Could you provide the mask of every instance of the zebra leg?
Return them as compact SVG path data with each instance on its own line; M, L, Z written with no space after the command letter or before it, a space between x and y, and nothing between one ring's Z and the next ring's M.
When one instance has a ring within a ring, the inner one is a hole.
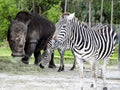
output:
M83 88L84 84L83 86L84 80L84 70L83 66L84 66L83 60L76 56L76 62L78 65L80 72L79 71L80 81L80 90L83 90Z
M56 66L54 62L54 50L51 55L51 59L49 63L49 66L47 67L52 68L56 68Z
M60 54L60 66L58 70L58 72L64 71L64 52L66 52L61 50L61 49L58 49L58 50Z
M41 60L41 52L39 51L35 52L34 53L35 60L34 63L36 65L38 65Z
M102 69L102 73L103 85L103 87L104 85L103 90L107 90L106 83L106 73L107 65L109 61L109 58L105 58L104 60L104 64Z
M73 50L72 53L74 57L74 62L72 68L69 70L74 70L76 66L76 61L75 56Z
M92 82L91 87L95 88L95 90L97 89L97 77L98 67L96 66L100 66L98 64L100 63L98 61L94 61L91 63L92 67L92 74L93 84Z
M76 66L76 60L74 58L74 62L73 65L70 70L74 70Z

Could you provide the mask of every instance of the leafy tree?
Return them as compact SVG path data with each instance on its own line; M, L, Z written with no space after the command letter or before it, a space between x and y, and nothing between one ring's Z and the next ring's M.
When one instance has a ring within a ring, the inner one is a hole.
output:
M88 4L90 0L68 0L68 2L67 11L72 13L75 12L77 17L79 18L79 20L83 21L88 22L89 17L88 13L89 15L89 6L88 8L89 4ZM101 0L91 0L92 4L91 2L92 5L91 6L92 12L91 10L92 16L92 23L99 23L100 21L101 5ZM102 13L103 17L103 23L109 23L110 25L111 15L111 0L104 0L103 5L103 15ZM120 1L118 0L114 0L113 19L113 23L117 24L120 23L120 17L119 19L120 15Z
M56 23L60 17L61 15L61 9L60 4L62 3L57 4L59 5L55 5L45 12L42 14L45 16L54 23Z
M118 24L120 24L120 0L119 2L117 1L115 2L114 3L113 11L114 9L113 14L113 23Z
M6 38L7 34L8 27L10 23L8 19L8 16L12 16L14 18L19 11L22 10L30 12L34 12L39 13L46 16L49 19L53 22L55 23L57 21L61 11L60 10L60 4L59 2L61 1L57 0L11 0L13 1L9 0L0 0L0 41L1 41Z
M0 40L2 40L6 38L6 34L8 29L8 26L10 22L8 20L8 16L13 16L14 17L19 10L17 9L16 2L14 0L10 1L12 0L0 0Z
M43 15L49 19L54 23L56 23L60 16L63 11L64 13L64 10L65 0L0 0L0 40L1 40L5 39L7 34L6 34L8 27L10 23L8 20L8 16L12 16L14 18L18 11L22 10L30 12L35 12ZM89 16L89 10L88 6L89 4L89 0L67 0L67 12L73 13L74 12L76 13L76 17L77 17L82 21L88 22ZM92 7L92 23L98 23L100 22L101 4L101 0L91 0ZM104 0L103 7L103 23L110 23L111 15L111 0ZM118 0L114 0L114 6L113 19L113 23L117 24L120 23L120 1Z
M60 0L18 0L20 1L17 0L17 5L20 10L28 11L29 12L37 13L41 14L49 19L53 22L55 23L59 18L59 17L61 14L61 6L60 8L61 4Z

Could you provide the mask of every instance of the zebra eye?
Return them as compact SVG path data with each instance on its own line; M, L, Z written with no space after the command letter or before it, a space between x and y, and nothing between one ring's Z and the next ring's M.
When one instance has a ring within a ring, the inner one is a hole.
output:
M64 28L66 28L66 25L61 26Z

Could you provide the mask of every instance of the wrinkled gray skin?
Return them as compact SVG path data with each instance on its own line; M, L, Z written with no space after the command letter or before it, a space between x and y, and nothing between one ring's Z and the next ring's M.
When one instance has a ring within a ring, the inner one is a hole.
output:
M10 35L11 41L9 42L10 44L10 46L12 50L12 56L20 56L20 57L25 55L25 53L24 49L26 40L27 30L27 26L29 22L29 21L24 24L25 23L15 20L17 21L12 21L12 24L10 28L11 30Z

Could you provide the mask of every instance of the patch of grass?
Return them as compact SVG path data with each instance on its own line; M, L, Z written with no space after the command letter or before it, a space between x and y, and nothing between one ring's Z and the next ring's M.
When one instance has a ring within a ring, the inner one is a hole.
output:
M0 47L0 56L8 56L6 57L11 56L11 51L9 47L5 48L4 47Z
M0 47L0 57L1 59L5 59L5 58L9 60L14 61L11 55L11 51L9 47L5 48L4 47ZM65 52L64 58L64 62L68 64L73 64L74 58L70 50L69 50ZM109 64L112 65L119 63L118 62L118 45L117 43L116 48L112 55L110 59L111 59ZM55 63L59 64L60 62L60 56L58 51L56 49L55 51L55 55L54 53L55 57L54 55L55 59ZM32 64L34 62L34 58L32 57L30 61Z
M41 68L37 66L32 64L28 65L23 64L19 59L15 61L7 59L6 57L6 59L4 58L2 59L0 59L0 72L4 72L16 74L27 74L31 73L40 72L41 70Z

